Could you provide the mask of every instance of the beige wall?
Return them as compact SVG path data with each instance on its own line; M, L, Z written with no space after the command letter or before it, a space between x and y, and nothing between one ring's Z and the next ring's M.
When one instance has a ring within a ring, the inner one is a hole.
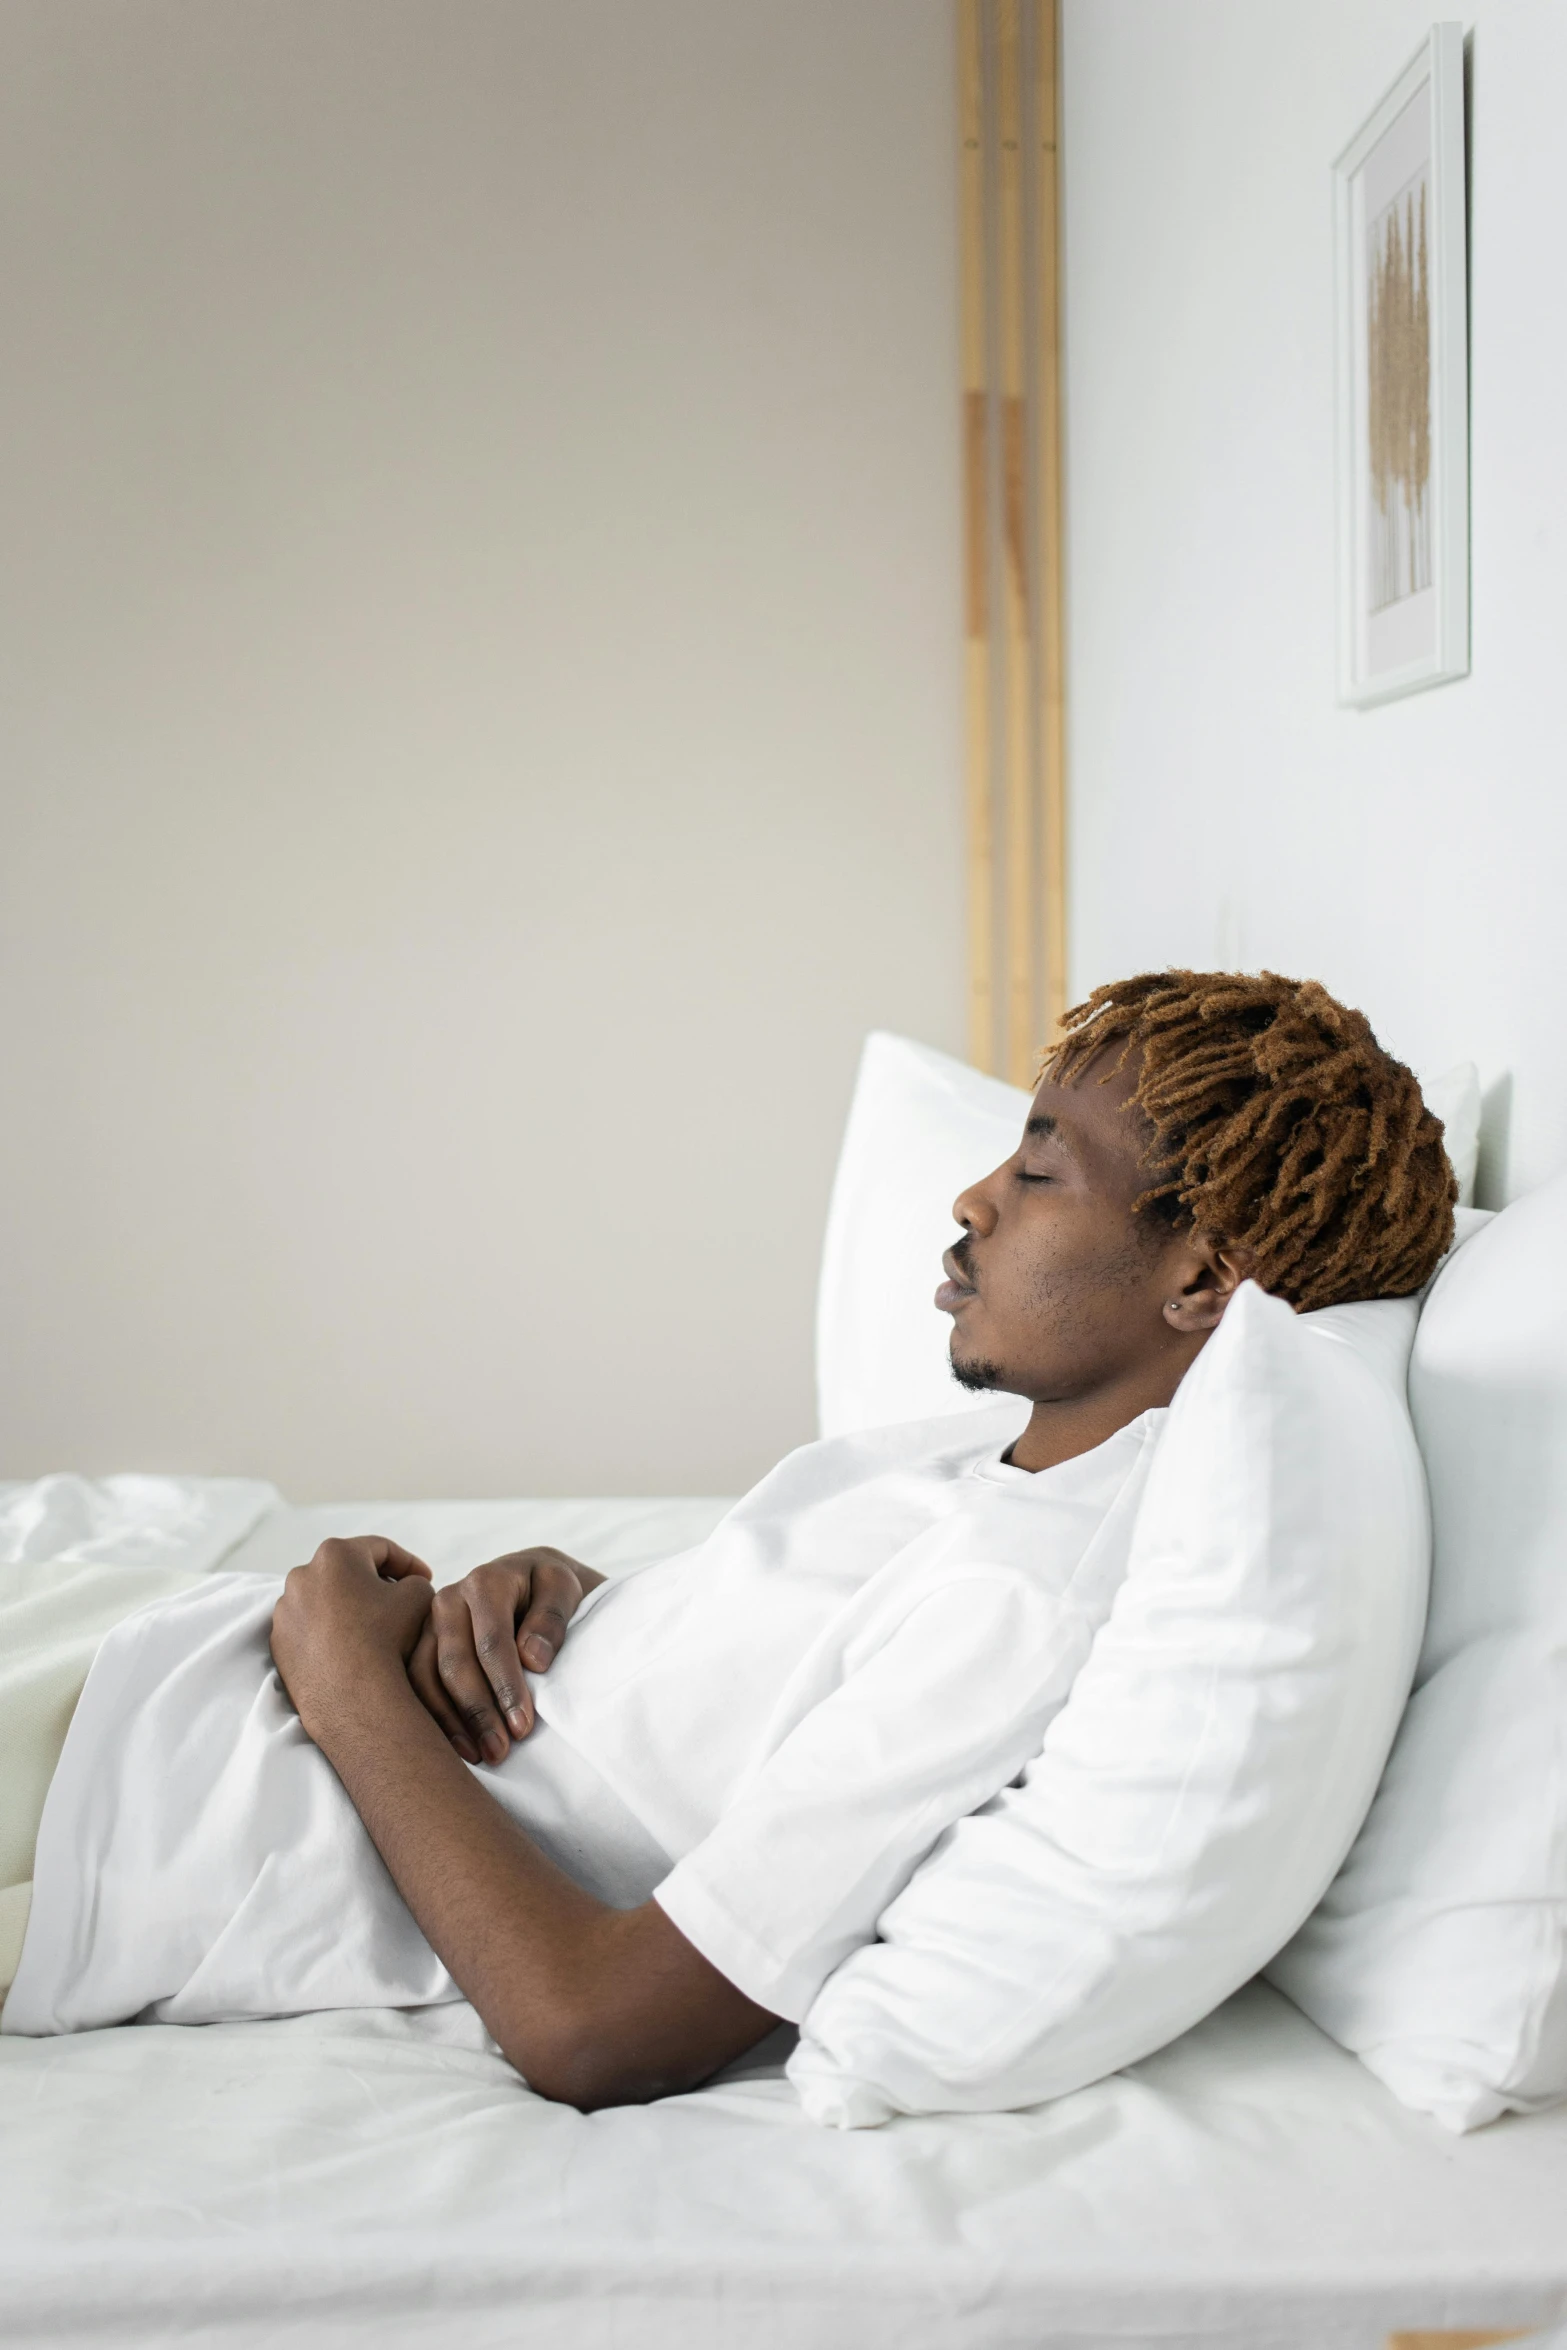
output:
M1333 294L1330 165L1430 28L1427 0L1316 0L1306 8L1216 0L1068 0L1064 22L1069 660L1075 978L1079 987L1153 962L1234 962L1316 974L1368 1011L1387 1042L1428 1073L1475 1058L1488 1094L1480 1196L1495 1203L1567 1166L1567 805L1563 678L1567 663L1567 439L1562 430L1567 321L1560 295L1567 214L1559 97L1567 78L1567 11L1558 0L1474 0L1471 281L1473 674L1368 712L1337 708L1334 677Z
M947 0L9 0L0 16L0 792L0 1475L137 1466L271 1474L295 1496L735 1489L811 1428L810 1299L829 1176L860 1035L881 1023L957 1048L962 1018L951 38Z

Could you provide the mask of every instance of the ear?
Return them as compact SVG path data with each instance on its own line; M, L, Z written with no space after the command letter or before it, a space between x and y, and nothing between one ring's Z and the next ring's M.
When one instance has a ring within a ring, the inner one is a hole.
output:
M1163 1311L1165 1326L1182 1337L1206 1337L1217 1327L1233 1294L1255 1269L1256 1251L1242 1244L1233 1244L1199 1230L1182 1236L1181 1251L1168 1268L1173 1277Z

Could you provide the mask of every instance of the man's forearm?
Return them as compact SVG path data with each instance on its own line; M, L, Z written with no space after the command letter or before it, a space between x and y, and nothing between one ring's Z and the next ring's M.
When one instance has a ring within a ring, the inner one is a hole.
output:
M581 2106L637 2101L691 2087L765 2034L774 2021L706 1963L652 1902L631 1913L614 1910L583 1891L536 1848L463 1765L399 1672L385 1671L360 1681L309 1731L332 1763L421 1929L511 2061L539 2093Z

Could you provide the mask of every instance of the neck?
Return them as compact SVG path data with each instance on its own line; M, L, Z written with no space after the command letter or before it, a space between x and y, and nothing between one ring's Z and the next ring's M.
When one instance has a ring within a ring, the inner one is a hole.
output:
M1030 1421L1008 1455L1012 1465L1033 1473L1056 1466L1095 1448L1147 1410L1168 1406L1187 1367L1200 1350L1201 1340L1182 1344L1177 1355L1162 1356L1158 1363L1140 1366L1084 1394L1062 1398L1034 1399Z

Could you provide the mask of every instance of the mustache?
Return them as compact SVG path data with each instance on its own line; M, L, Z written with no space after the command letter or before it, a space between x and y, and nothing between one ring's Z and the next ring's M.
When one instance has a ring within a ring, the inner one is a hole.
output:
M965 1232L961 1239L952 1245L947 1253L949 1262L956 1270L958 1276L964 1284L971 1287L975 1285L972 1264L972 1235Z

